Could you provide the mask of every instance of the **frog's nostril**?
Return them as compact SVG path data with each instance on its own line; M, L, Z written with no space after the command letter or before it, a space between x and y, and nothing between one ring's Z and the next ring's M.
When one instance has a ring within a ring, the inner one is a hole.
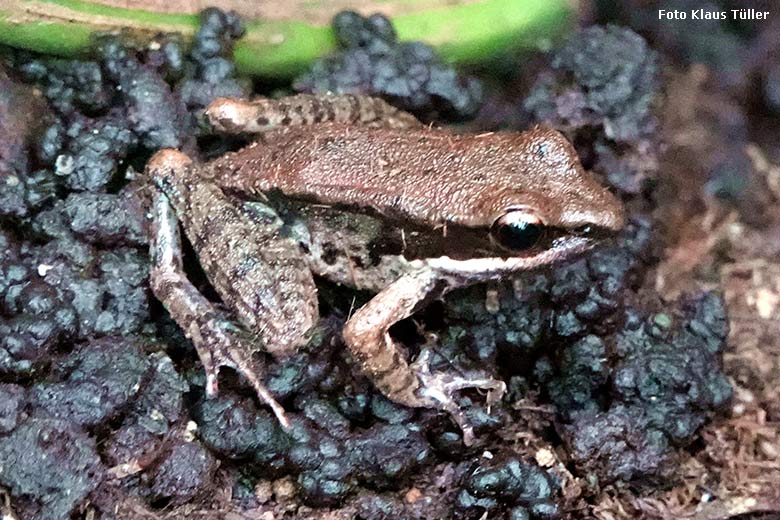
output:
M574 229L574 234L584 237L589 237L594 235L596 231L595 227L591 225L583 225Z
M615 231L611 226L605 226L590 224L586 224L575 228L570 231L570 235L593 240L598 240L607 238L614 235Z

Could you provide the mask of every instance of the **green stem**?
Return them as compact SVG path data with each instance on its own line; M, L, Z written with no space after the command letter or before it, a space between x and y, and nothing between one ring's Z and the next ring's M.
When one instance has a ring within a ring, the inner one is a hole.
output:
M424 40L435 46L446 60L458 63L474 63L506 50L547 46L569 28L574 18L574 0L477 0L469 2L398 15L392 20L402 40ZM54 55L72 57L88 53L93 32L120 31L134 39L144 40L160 32L178 32L190 40L198 26L198 16L152 12L101 5L82 0L3 0L0 4L0 43ZM251 20L247 25L247 33L235 46L235 59L240 73L267 77L288 78L302 71L316 58L333 51L336 44L330 27L294 21Z

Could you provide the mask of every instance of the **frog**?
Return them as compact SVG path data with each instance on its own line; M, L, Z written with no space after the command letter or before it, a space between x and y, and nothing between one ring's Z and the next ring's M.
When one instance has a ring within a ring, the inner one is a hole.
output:
M286 430L292 426L288 414L263 383L264 366L253 353L261 349L276 359L287 358L305 345L319 319L316 277L375 294L347 318L341 335L358 372L366 375L380 393L400 405L444 411L456 422L467 446L475 443L475 434L459 399L465 390L483 393L488 408L500 400L506 388L505 382L482 371L452 373L429 369L435 345L425 344L413 362L389 329L454 289L507 279L524 272L576 258L624 228L625 218L622 201L583 167L573 146L559 131L539 125L524 131L461 133L424 123L378 98L348 94L300 94L276 99L216 99L204 111L212 131L245 139L250 144L204 163L172 148L158 151L149 160L144 172L154 185L150 282L153 292L194 345L206 373L206 396L217 396L219 369L230 366L244 377ZM222 305L217 305L198 291L183 271L180 227L184 231Z

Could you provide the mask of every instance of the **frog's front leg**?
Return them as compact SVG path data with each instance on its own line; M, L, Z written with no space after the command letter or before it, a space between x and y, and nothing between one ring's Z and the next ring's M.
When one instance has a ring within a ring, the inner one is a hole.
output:
M205 114L213 128L222 133L231 134L252 134L264 132L277 127L308 125L327 122L374 126L401 129L419 127L423 125L412 115L398 109L379 98L349 94L316 95L306 94L300 94L279 99L257 98L249 101L229 98L219 98L212 102L206 110Z
M399 278L356 312L344 327L344 338L354 357L360 361L362 369L370 376L379 390L390 399L407 406L435 408L447 411L463 431L464 444L471 445L474 439L473 430L456 400L456 392L469 388L488 390L488 405L496 402L505 391L505 384L501 381L480 374L462 375L446 373L431 373L428 366L429 350L425 349L411 366L404 358L401 347L394 342L388 331L393 324L412 315L423 303L440 296L450 287L433 269L423 267Z

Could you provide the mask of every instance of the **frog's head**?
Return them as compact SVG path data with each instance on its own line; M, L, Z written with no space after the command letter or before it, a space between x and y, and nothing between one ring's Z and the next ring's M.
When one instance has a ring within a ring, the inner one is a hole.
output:
M497 192L490 200L491 238L500 248L516 253L550 247L572 238L584 238L590 241L615 234L623 228L625 220L622 203L590 174L584 170L573 147L563 135L551 129L537 128L527 133L522 153L526 164L531 164L532 168L521 173L535 178L533 185L525 186L520 182Z

